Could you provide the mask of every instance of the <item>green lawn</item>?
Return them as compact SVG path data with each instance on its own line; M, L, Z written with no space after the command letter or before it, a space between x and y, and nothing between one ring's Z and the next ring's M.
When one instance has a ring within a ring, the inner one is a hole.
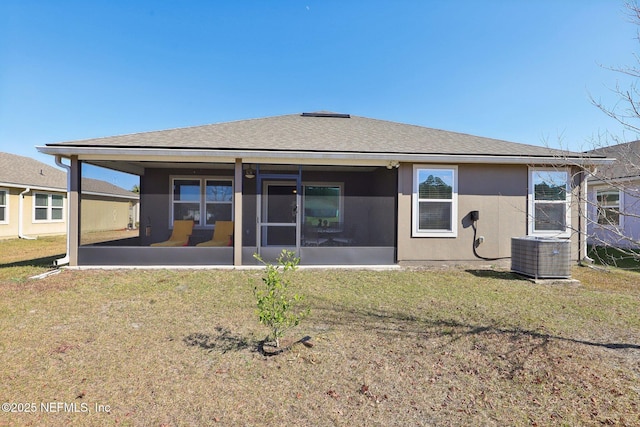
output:
M269 358L257 350L268 330L257 323L252 290L262 271L181 270L65 271L42 280L27 279L46 267L5 263L0 268L0 395L5 403L37 405L33 413L0 412L0 425L359 425L640 425L640 274L575 268L574 275L583 285L536 285L506 272L487 269L407 269L394 271L300 270L293 274L295 289L306 295L312 313L290 336L295 339L311 336L312 349L296 343L290 351Z

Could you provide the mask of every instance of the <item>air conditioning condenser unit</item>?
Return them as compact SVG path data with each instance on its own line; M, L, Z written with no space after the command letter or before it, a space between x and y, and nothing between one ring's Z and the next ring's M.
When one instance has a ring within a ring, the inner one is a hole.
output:
M511 271L535 278L571 278L571 268L570 255L571 243L569 239L544 238L527 236L527 237L511 238Z

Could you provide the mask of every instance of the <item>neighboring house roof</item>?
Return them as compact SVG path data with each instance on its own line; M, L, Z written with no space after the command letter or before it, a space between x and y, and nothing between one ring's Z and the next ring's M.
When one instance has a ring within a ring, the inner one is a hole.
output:
M0 186L29 187L39 190L58 191L66 192L67 187L67 176L66 172L31 158L10 153L0 152ZM87 193L122 197L131 199L140 197L137 194L105 181L89 178L82 178L82 191Z
M640 141L633 141L631 142L618 144L610 146L598 148L586 152L589 154L604 156L617 159L612 164L605 166L599 166L597 176L591 179L605 179L631 179L640 177Z
M139 194L129 191L103 180L101 180L90 178L82 178L82 192L86 193L109 196L115 196L129 198L139 199Z
M66 173L58 169L31 158L8 153L0 152L0 183L5 184L13 184L17 186L27 186L45 189L59 189L66 192Z
M539 157L564 157L581 158L583 154L541 147L400 123L335 113L321 112L287 115L149 132L50 144L39 148L42 152L68 154L82 148L159 149L170 150L181 149L244 151L289 152L306 153L313 158L313 153L354 153L374 155L379 154L399 154L408 159L412 155L475 156L502 156L534 158Z

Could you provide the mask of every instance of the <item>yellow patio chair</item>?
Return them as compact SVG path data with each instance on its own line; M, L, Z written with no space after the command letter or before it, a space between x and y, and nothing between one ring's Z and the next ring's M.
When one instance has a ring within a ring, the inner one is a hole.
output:
M216 221L212 240L206 241L198 244L195 246L202 247L210 247L231 246L233 245L234 221Z
M172 233L168 241L154 243L150 246L161 247L173 247L188 246L189 241L189 237L191 236L194 224L194 220L175 220L173 224L173 228Z

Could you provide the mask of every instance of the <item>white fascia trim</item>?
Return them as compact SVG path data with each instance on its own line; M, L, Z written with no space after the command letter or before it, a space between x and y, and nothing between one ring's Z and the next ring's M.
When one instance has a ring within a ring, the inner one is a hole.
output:
M19 185L11 183L6 183L0 182L0 187L5 188L14 188L23 189L29 187L33 191L52 193L61 193L66 196L67 191L63 189L59 188L46 187L27 185ZM104 196L116 198L120 198L134 200L139 200L139 196L116 195L107 193L95 192L82 190L82 194L90 195Z
M35 186L26 184L22 184L8 183L0 182L0 187L24 189L24 188L28 187L32 190L40 191L53 192L62 193L66 193L66 190L62 188L49 187Z
M261 160L267 160L271 163L298 164L362 165L364 166L387 165L390 160L409 163L498 164L556 165L582 164L587 165L612 163L614 159L599 159L575 157L558 157L552 156L534 157L478 155L422 154L351 152L319 152L297 151L189 149L95 147L37 146L37 150L45 154L67 156L77 155L79 160L165 161L192 162L202 162L208 159L223 163L234 163L239 157L246 163L257 163Z

